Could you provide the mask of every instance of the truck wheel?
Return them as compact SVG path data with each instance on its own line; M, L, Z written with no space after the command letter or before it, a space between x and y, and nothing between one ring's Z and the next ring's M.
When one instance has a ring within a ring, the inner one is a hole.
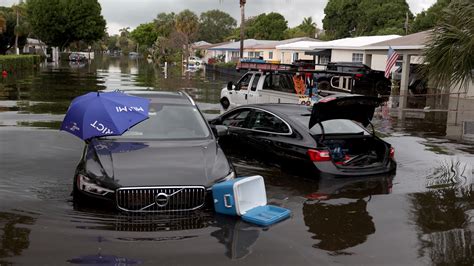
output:
M390 95L391 91L389 83L382 81L378 81L375 86L376 93L382 95Z
M220 101L221 104L224 110L227 110L229 108L230 104L229 100L226 98L222 98Z
M321 90L329 90L331 87L329 81L325 80L321 80L323 81L318 81L318 89Z

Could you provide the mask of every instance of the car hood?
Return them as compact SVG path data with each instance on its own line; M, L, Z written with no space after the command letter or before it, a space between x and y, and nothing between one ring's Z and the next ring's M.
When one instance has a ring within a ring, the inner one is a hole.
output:
M86 167L89 176L93 176L100 180L102 184L112 183L117 187L144 186L169 186L200 185L208 187L230 172L230 166L225 156L214 140L187 141L167 141L133 142L110 140L94 140L87 146Z
M369 124L374 114L375 108L379 106L383 101L383 99L375 97L358 95L333 95L322 99L317 103L313 105L309 126L310 129L316 124L327 120L338 119L347 119L359 122L365 126Z

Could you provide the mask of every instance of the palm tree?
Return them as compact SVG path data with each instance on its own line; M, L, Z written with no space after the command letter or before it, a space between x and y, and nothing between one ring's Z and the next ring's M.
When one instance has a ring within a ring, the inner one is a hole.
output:
M474 71L474 4L472 0L454 0L443 13L432 32L425 51L424 52L426 66L424 69L425 73L435 86L447 89L454 86L464 86L473 81Z
M312 37L312 38L316 37L316 31L317 27L316 23L312 20L312 17L305 17L299 27L304 32L305 32L308 37Z

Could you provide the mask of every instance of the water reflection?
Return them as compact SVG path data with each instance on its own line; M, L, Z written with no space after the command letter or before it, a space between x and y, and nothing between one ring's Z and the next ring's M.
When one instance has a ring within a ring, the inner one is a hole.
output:
M332 252L331 255L347 254L351 254L342 250L364 243L367 239L368 235L375 233L376 229L372 217L367 210L367 205L370 200L372 195L381 194L387 194L391 192L392 182L393 176L381 176L379 177L360 179L320 179L318 190L305 196L310 199L303 204L303 212L305 225L308 226L308 231L313 234L312 238L319 241L312 247Z
M418 236L420 243L419 251L418 252L420 257L428 255L434 265L474 265L474 233L472 230L474 202L474 186L472 185L459 188L445 188L431 191L424 193L418 193L410 196L412 204L412 217L418 229Z
M252 247L257 241L263 228L242 221L240 218L216 214L212 211L200 211L186 212L174 214L133 214L121 213L117 214L101 212L102 213L93 213L94 209L87 212L85 208L75 209L79 212L74 213L73 221L78 229L115 231L128 232L177 232L171 236L166 236L151 234L145 237L142 235L130 235L126 237L118 237L119 240L129 242L144 241L161 242L191 239L198 238L198 229L212 229L210 235L218 240L218 242L226 247L225 255L231 259L240 259L244 258L252 252Z
M0 265L6 264L5 265L9 264L8 262L2 261L2 259L15 256L19 256L23 251L29 247L30 243L29 241L30 229L25 227L25 225L32 225L36 219L29 216L6 212L0 212Z

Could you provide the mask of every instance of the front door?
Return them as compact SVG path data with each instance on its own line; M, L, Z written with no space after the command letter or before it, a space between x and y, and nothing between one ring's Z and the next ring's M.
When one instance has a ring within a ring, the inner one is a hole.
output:
M251 83L250 90L248 90L247 103L249 104L253 104L258 103L258 96L259 98L258 90L259 86L261 87L260 81L262 78L262 82L263 84L262 74L260 73L255 73Z
M253 74L254 73L247 73L239 80L235 86L234 93L234 95L231 102L235 104L237 106L247 103L248 93Z

